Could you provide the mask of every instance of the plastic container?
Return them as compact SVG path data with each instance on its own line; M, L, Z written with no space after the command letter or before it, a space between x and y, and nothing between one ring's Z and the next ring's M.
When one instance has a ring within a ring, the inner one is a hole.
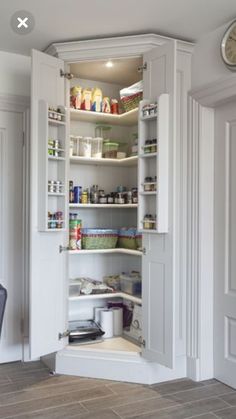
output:
M125 293L139 297L141 297L142 289L142 284L140 275L137 273L131 273L130 275L126 274L122 275L120 275L120 279L121 291Z
M92 143L92 138L90 137L85 137L81 138L79 146L79 154L80 156L89 158L91 157Z
M117 158L117 154L119 146L119 143L109 141L104 141L103 146L103 154L104 158Z
M102 158L103 140L103 138L101 137L97 137L92 139L92 143L91 156L94 158Z
M70 157L75 156L79 155L77 153L77 137L73 135L70 135Z

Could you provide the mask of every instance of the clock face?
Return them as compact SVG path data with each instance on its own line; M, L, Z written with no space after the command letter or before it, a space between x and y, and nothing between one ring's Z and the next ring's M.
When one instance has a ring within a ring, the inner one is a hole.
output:
M224 36L222 41L221 46L222 57L224 61L228 66L232 66L236 71L236 21L234 21L230 26L226 32Z

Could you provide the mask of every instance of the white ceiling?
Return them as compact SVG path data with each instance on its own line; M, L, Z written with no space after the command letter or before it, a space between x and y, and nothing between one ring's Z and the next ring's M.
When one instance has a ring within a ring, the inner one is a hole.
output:
M192 41L196 41L205 33L209 32L226 23L236 17L236 5L235 0L40 0L0 0L0 50L6 50L25 54L29 54L32 47L43 51L51 42L83 39L116 35L153 32ZM10 26L10 17L18 10L28 10L35 16L36 26L33 32L28 35L18 35L13 32Z
M91 61L79 63L75 63L70 65L70 70L76 78L85 79L104 82L109 83L113 83L124 86L133 84L140 80L142 76L138 72L138 67L142 64L142 60L141 56L136 58L124 59L112 59L113 67L109 68L105 65L107 61Z

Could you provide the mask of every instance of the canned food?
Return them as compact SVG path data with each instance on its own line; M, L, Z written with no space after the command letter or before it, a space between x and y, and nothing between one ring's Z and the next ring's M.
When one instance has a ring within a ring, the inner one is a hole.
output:
M75 186L74 189L74 203L81 203L81 197L82 187L80 186Z

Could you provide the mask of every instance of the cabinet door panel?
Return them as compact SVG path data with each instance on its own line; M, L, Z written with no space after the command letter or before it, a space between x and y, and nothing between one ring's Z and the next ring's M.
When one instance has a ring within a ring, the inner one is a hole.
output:
M40 138L38 124L39 120L38 115L39 100L43 100L52 105L65 105L65 93L64 78L60 77L60 69L64 70L64 62L55 58L34 50L32 54L31 129L30 166L30 248L29 297L29 334L30 356L31 359L59 350L64 346L65 341L59 340L58 336L59 332L63 332L66 327L66 285L66 257L65 252L59 254L59 246L66 244L67 238L65 232L40 232L38 227L39 196L40 168L42 163L42 171L45 164L38 159L39 153L39 142L49 140L44 138Z
M175 114L176 64L175 41L170 41L162 46L151 50L144 55L144 60L147 64L147 69L143 72L144 80L144 98L155 102L161 93L169 93L169 113L168 117L169 125L169 138L168 157L169 161L168 186L168 215L169 223L168 234L151 234L145 233L143 240L146 253L143 257L142 269L143 287L143 338L145 342L145 346L143 349L143 356L147 359L156 362L173 369L175 348L174 317L174 286L173 259L173 154L175 139Z

